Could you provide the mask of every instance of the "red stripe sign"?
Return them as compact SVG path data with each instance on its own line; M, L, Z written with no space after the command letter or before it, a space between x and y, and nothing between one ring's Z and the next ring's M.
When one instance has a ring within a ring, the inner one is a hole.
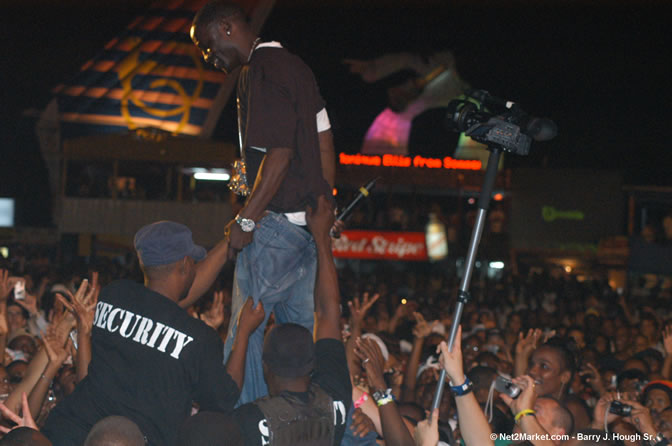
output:
M341 258L376 259L410 261L424 261L428 260L425 238L425 234L421 232L400 232L378 231L347 230L342 232L340 239L334 239L332 247L334 257Z

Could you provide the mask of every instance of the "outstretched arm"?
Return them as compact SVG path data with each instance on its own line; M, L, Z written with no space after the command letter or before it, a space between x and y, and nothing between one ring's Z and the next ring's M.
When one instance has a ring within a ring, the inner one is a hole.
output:
M382 398L376 401L379 410L382 433L386 445L391 446L409 446L414 445L414 441L403 420L396 404L390 395ZM367 373L367 379L370 387L373 393L378 392L381 394L386 394L386 383L383 376L384 360L380 349L375 342L369 339L358 339L356 353L361 360Z
M37 382L31 391L28 400L31 413L33 417L38 417L42 408L45 399L48 393L50 385L53 380L56 376L60 368L67 357L71 341L70 340L64 345L57 337L52 334L44 335L42 342L48 357L48 363Z
M226 263L228 259L228 248L229 244L228 239L224 238L215 247L208 252L207 257L196 264L196 276L187 296L179 302L179 306L183 308L188 308L202 297L212 285L222 268Z
M460 429L466 446L494 445L491 435L492 431L472 391L463 395L456 395L455 399ZM467 380L463 370L463 362L461 348L461 326L460 326L451 352L444 340L436 350L441 353L439 360L441 367L445 369L453 386L460 386Z
M351 381L360 368L360 364L356 359L356 355L354 354L355 340L361 336L362 330L362 323L368 311L381 295L375 294L370 300L368 292L364 294L360 305L360 299L356 297L347 303L350 311L350 327L351 333L346 343L346 356L348 363L348 367L350 371Z
M317 209L307 208L307 222L316 243L318 264L317 276L315 290L315 327L314 336L315 340L324 339L341 339L340 326L341 311L340 306L340 295L336 270L331 249L331 239L329 232L334 222L333 206L325 196L321 195L318 199Z
M425 338L431 334L432 329L439 321L428 323L420 313L414 312L413 314L416 320L416 325L413 329L414 340L412 352L407 364L406 372L403 379L401 401L413 401L414 395L414 391L417 381L417 372L418 370Z

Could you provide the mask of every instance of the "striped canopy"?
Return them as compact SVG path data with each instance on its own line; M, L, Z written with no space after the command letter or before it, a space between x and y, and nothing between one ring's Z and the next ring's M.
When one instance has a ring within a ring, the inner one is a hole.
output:
M203 135L208 123L216 120L228 96L221 98L221 88L227 75L205 64L198 49L191 42L189 31L194 15L208 0L158 0L142 15L136 18L95 57L87 62L70 82L57 86L55 90L63 133L66 137L87 135L97 133L123 132L143 128L157 129L177 135ZM241 5L252 18L258 29L270 8L268 0L244 0Z

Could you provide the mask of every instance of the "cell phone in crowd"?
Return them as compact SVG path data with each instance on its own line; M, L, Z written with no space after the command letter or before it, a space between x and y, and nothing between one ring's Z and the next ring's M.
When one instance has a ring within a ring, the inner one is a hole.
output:
M495 380L495 389L499 392L507 395L513 399L517 398L521 392L521 388L512 383L512 381L502 376L498 376Z
M17 300L24 300L26 296L25 286L25 282L21 280L15 283L14 288L14 299Z

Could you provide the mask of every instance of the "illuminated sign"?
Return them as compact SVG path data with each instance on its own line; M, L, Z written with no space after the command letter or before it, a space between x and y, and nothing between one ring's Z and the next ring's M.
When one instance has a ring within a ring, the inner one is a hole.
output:
M339 153L339 164L344 165L371 166L398 167L409 167L439 169L466 170L481 170L482 166L482 162L478 160L460 160L447 156L443 159L437 158L430 158L417 155L413 157L398 155L386 154L381 156L377 155L348 154Z
M552 222L556 220L584 220L585 216L583 212L578 210L570 210L564 211L558 210L551 206L542 206L542 217L544 221L548 222Z
M428 260L425 238L425 234L420 232L399 232L377 231L347 230L342 232L340 238L334 240L332 248L334 257L341 258L376 259L404 261L424 261Z

